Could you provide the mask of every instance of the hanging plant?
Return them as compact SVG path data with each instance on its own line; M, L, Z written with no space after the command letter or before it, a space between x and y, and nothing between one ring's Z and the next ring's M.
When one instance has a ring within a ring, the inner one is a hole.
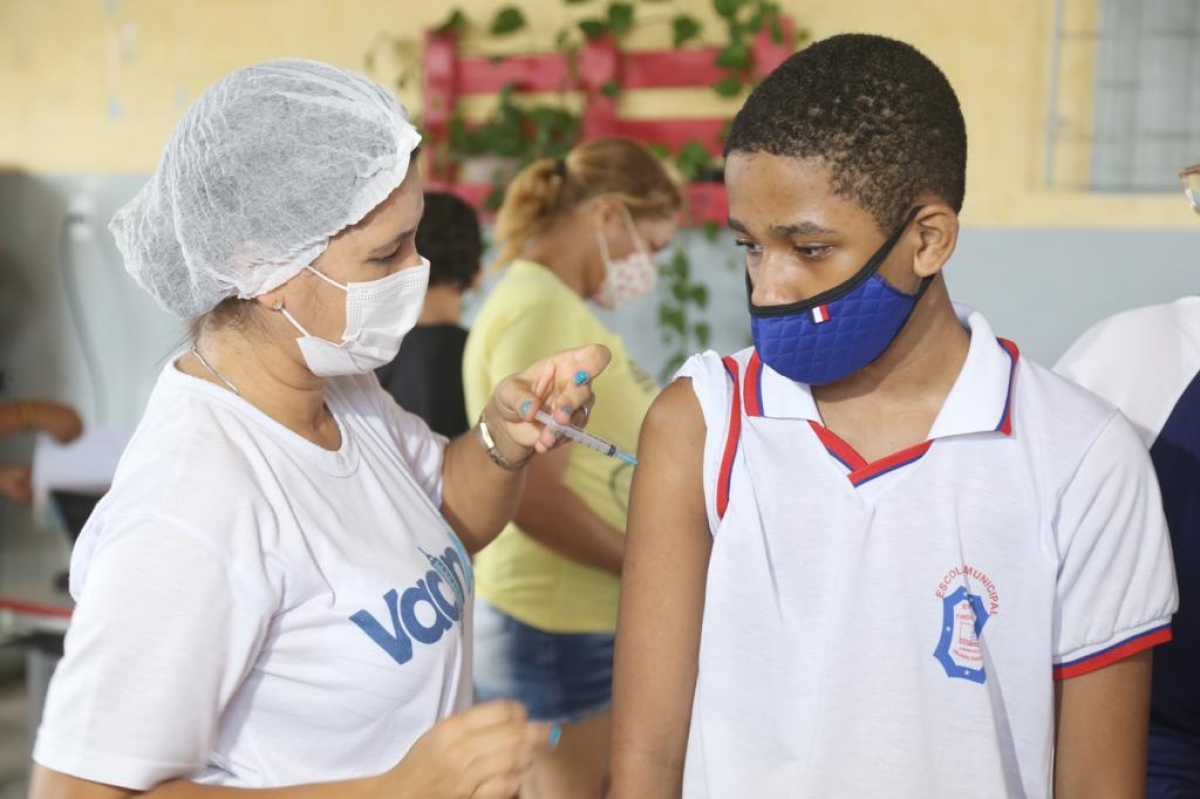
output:
M579 139L581 122L578 115L561 106L547 105L519 105L514 101L515 87L509 83L500 91L497 109L482 123L473 127L458 113L450 120L447 141L450 160L456 167L475 170L460 176L466 182L487 182L493 187L485 203L486 209L494 211L499 207L506 185L517 172L538 158L563 158Z
M711 326L701 315L708 307L710 297L707 285L694 279L693 268L689 255L682 245L677 244L668 265L661 272L661 284L658 318L661 341L669 350L668 359L659 375L660 382L666 383L692 352L708 347L711 339Z
M746 87L754 85L762 76L757 70L752 47L754 38L765 28L774 42L793 49L803 40L805 33L794 34L792 42L785 42L785 32L781 20L782 12L778 3L771 0L713 0L713 8L726 24L727 40L715 56L715 64L725 71L725 76L714 84L713 88L720 95L726 97L738 96Z
M620 39L632 28L634 21L634 7L632 3L624 2L612 2L607 7L603 17L594 17L581 20L577 26L587 40L593 40L609 36Z
M441 36L450 35L460 35L466 30L467 24L467 20L461 9L454 9L450 14L446 20L434 28L434 33Z
M677 242L670 261L661 273L658 318L661 342L670 351L659 377L661 382L666 383L691 353L707 348L711 341L711 327L705 318L710 299L710 290L695 272L689 255L682 242ZM684 144L672 157L677 171L683 181L720 180L719 167L714 171L714 159L699 141L691 141ZM706 240L714 244L721 235L721 225L709 220L700 226ZM670 152L660 146L654 149L663 157L671 157Z
M522 11L514 6L509 6L499 10L494 17L489 30L492 35L501 36L516 32L526 27L526 20Z
M440 174L459 173L459 180L492 185L484 205L487 210L498 209L508 182L517 171L539 157L563 158L578 141L583 127L580 115L569 107L564 94L558 102L516 103L517 87L508 84L500 91L496 107L484 120L472 126L459 113L450 118L447 137L433 146L434 165ZM772 0L711 0L726 35L716 44L714 63L723 73L711 88L722 97L737 97L762 77L754 55L754 40L765 30L775 43L793 47L807 39L800 31L787 43L779 3ZM661 377L665 381L692 351L709 347L712 331L705 318L711 296L707 285L700 280L681 242L662 271L658 324L662 341L670 353ZM553 50L566 56L570 71L576 70L580 43L608 37L619 40L631 31L638 17L634 2L609 2L603 6L596 0L563 0L564 6L594 5L594 13L561 28L553 38ZM663 146L647 142L660 156L673 161L681 178L687 182L721 181L723 163L698 141L691 141L672 154ZM705 42L703 22L686 12L659 18L669 23L671 46L676 49ZM527 19L516 4L498 8L483 30L494 37L505 37L527 28ZM455 8L433 32L461 38L472 25L462 11ZM599 87L601 97L618 98L623 87L615 79ZM381 35L382 43L400 55L411 43ZM380 41L374 41L365 59L368 72L374 72ZM719 239L720 227L712 222L702 225L705 238L712 243ZM393 83L402 89L408 80L406 71ZM503 56L491 56L494 63L503 63ZM731 260L732 270L741 266Z

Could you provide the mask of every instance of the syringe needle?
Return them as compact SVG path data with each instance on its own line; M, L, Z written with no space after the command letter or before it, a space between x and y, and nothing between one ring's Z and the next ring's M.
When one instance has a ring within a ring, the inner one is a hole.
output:
M554 431L558 432L576 442L609 457L616 458L636 467L637 461L634 456L624 452L614 445L584 430L573 425L565 425L555 421L551 415L540 409L535 415L535 419Z

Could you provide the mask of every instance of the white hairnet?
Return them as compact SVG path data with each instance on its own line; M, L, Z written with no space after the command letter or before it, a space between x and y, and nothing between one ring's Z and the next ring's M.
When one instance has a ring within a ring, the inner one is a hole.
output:
M293 277L324 251L331 236L362 219L402 183L420 136L391 92L357 73L313 61L277 60L232 72L204 93L187 112L165 147L160 164L147 185L109 223L130 275L167 310L181 317L200 316L231 295L248 298L270 291Z

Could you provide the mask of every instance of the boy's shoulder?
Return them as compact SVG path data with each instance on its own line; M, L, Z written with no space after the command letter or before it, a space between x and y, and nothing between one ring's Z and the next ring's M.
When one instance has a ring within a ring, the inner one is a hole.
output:
M744 373L753 357L755 350L753 345L725 356L712 349L691 355L676 372L673 379L690 378L695 381L720 383L721 378L727 380L731 377L729 363L736 368L739 373Z
M1072 475L1102 437L1122 443L1123 448L1134 454L1144 454L1140 441L1132 426L1115 405L1065 377L1030 359L1022 358L1017 368L1013 402L1017 435L1026 437L1028 446L1040 452L1055 473Z
M1029 407L1027 413L1057 422L1067 418L1078 418L1084 426L1103 426L1118 410L1113 404L1073 381L1036 361L1023 356L1019 360L1016 372L1015 392Z
M739 401L743 381L754 355L755 349L751 346L727 356L723 356L715 350L709 350L690 356L675 373L671 382L688 379L710 425L719 419L725 419L734 408L730 406L736 394Z

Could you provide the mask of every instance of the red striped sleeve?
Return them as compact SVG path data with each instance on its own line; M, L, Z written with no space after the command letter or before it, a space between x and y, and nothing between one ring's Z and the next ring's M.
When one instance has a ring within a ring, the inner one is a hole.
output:
M756 350L752 355L747 367L745 378L744 392L746 411L747 416L759 417L763 415L761 395L761 381L762 363ZM739 384L735 378L735 387Z
M1106 667L1152 647L1168 642L1173 638L1169 623L1138 634L1123 641L1081 658L1053 666L1053 676L1057 681L1080 676Z
M723 363L733 385L729 425L727 431L724 451L717 483L717 515L722 520L728 507L733 465L740 438L741 418L741 396L739 376L739 366L733 357L724 357Z

